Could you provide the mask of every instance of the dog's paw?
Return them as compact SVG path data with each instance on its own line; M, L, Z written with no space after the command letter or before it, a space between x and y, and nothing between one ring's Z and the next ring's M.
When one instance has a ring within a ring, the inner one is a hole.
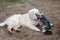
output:
M54 26L54 24L50 23L50 26Z
M44 35L52 35L52 31L46 31L42 33L46 34Z
M12 35L12 32L8 31L8 33Z
M16 30L16 32L20 33L21 31L20 30Z
M39 29L35 30L35 31L39 32L41 30Z

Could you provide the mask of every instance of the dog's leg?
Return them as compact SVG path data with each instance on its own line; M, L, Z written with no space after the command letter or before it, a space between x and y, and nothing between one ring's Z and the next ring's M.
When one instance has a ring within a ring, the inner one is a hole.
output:
M14 26L14 30L17 32L21 32L20 31L18 28L21 26L19 25L15 27Z
M14 28L12 26L8 26L8 29L7 27L9 34L12 34L12 30L10 29Z
M37 26L31 25L26 26L31 29L36 31L40 31L41 30L36 27Z

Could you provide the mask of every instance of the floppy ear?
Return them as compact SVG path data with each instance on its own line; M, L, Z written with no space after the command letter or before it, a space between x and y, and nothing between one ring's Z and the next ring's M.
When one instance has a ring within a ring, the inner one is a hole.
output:
M29 15L31 19L36 20L37 20L37 18L35 14L31 12L30 11Z

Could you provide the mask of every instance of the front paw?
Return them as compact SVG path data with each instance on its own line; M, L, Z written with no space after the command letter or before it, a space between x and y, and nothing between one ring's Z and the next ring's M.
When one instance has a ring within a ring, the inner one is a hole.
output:
M42 30L39 29L34 30L38 32Z
M21 31L20 30L16 30L16 32L20 33Z
M12 32L8 31L8 33L12 35Z

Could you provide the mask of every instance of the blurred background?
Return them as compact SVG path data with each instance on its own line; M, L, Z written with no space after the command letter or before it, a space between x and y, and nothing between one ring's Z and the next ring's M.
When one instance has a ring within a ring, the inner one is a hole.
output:
M52 30L53 34L51 35L45 35L41 32L37 32L29 29L27 28L20 28L21 32L22 33L19 33L13 32L13 35L8 34L7 30L7 26L1 27L0 28L0 40L60 40L60 0L0 0L0 22L2 22L8 18L10 16L16 14L23 14L27 13L30 9L35 8L39 9L41 13L42 11L45 15L54 25L52 28Z

